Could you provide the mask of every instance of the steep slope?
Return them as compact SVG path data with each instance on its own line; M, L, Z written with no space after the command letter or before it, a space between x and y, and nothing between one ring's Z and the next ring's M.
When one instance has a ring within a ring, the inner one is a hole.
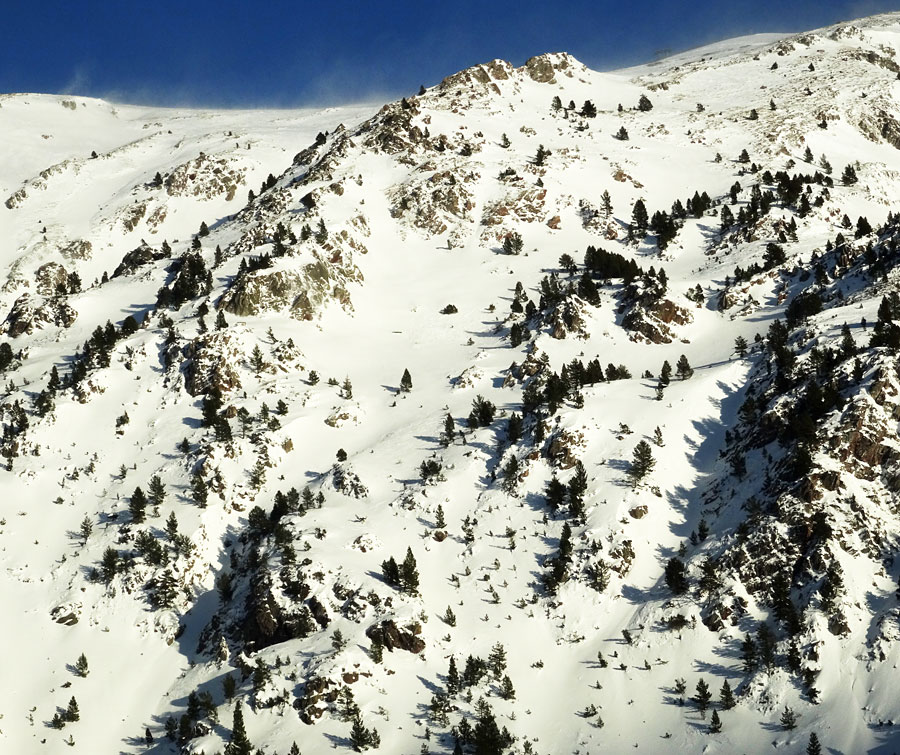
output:
M384 752L588 752L643 747L665 752L803 750L812 731L837 752L896 747L897 579L898 400L897 192L897 16L884 16L793 37L738 39L627 72L596 73L564 53L538 56L520 68L492 60L382 109L279 114L162 112L20 94L3 100L0 118L23 147L10 159L4 212L3 363L2 595L20 614L4 631L15 687L0 693L3 736L17 752L71 740L84 751L217 752L233 737L237 710L252 741L270 753L365 745L366 730L377 729ZM700 680L717 695L727 679L736 703L712 704L723 731L713 732ZM81 716L57 732L51 724L74 694Z

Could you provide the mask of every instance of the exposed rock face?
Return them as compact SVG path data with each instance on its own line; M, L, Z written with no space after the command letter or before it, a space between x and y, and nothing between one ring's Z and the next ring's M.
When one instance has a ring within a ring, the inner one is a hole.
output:
M399 629L393 620L386 620L370 627L366 631L366 635L370 640L380 642L387 650L391 651L395 648L418 654L425 649L425 642L413 632Z
M75 259L90 259L92 254L92 245L90 241L84 240L75 240L59 249L60 253L64 258L72 260Z
M540 83L556 83L556 73L558 72L570 77L574 75L577 62L566 53L553 54L549 53L533 57L525 62L524 71L531 79Z
M38 268L35 272L35 279L37 292L43 296L51 297L56 295L61 288L65 292L68 276L68 271L61 264L54 262L48 262Z
M209 393L214 387L223 393L241 389L241 382L235 366L244 360L244 354L238 347L228 330L205 333L192 340L184 349L184 356L188 360L185 366L185 385L188 392L194 396Z
M624 295L622 326L626 329L634 332L654 343L671 343L674 337L671 325L683 325L692 321L693 317L690 311L664 296L664 291L657 281L645 288L643 283L630 285Z
M28 294L24 294L16 300L10 312L0 327L0 332L14 338L52 325L67 328L73 324L77 317L77 312L60 297L46 298Z
M136 271L140 267L161 259L165 258L165 253L161 251L152 249L148 244L142 244L133 250L128 252L123 256L122 260L113 273L113 277L130 274Z
M561 469L573 468L578 460L578 452L584 450L586 443L583 433L572 430L562 430L551 439L548 450L548 455L552 464Z
M244 170L233 168L225 158L214 159L201 152L198 157L175 168L164 180L165 191L171 196L187 196L209 199L224 194L229 202L235 195L237 188L245 182Z
M329 299L335 299L344 306L350 306L350 298L346 286L349 281L357 281L361 276L355 267L348 272L346 267L339 268L322 260L305 265L299 270L282 270L265 269L242 276L222 298L220 307L238 316L252 316L264 311L275 311L289 308L293 317L305 320L313 319Z

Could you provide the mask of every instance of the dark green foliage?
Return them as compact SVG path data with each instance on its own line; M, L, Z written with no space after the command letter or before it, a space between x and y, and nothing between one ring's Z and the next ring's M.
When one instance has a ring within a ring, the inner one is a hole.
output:
M791 708L785 707L780 719L780 724L784 730L791 730L797 727L797 716Z
M565 500L567 492L567 488L554 474L548 482L545 488L545 500L550 509L554 512L558 510Z
M850 185L855 184L858 180L855 168L853 165L848 164L842 173L841 180L844 185Z
M119 555L117 550L111 547L107 547L104 552L101 562L101 574L104 581L109 583L118 571L119 565Z
M401 587L404 592L414 595L418 593L419 580L419 576L415 559L410 547L408 547L403 563L399 566L399 578Z
M731 710L736 704L732 690L727 679L723 683L720 693L720 703L723 710Z
M653 105L649 99L645 94L642 94L639 99L638 104L638 110L642 112L647 112L652 109Z
M493 421L496 409L495 405L491 402L478 395L473 402L472 409L468 419L469 427L473 428L489 426Z
M801 323L822 311L823 305L821 297L816 291L805 291L800 293L792 299L785 312L786 321L789 328L795 328Z
M638 442L634 450L631 465L628 471L628 475L631 481L634 487L645 477L651 472L656 463L653 457L651 446L644 440Z
M811 732L806 750L806 755L822 755L822 748L818 738L815 732Z
M618 253L605 251L601 248L596 248L588 245L585 255L584 266L595 277L603 279L621 278L628 283L643 272L632 259L629 259Z
M160 289L157 298L157 307L162 308L177 308L184 303L201 295L209 294L212 287L212 274L207 270L202 256L197 251L185 253L175 264L177 269L175 280L170 285Z
M234 709L232 730L230 739L225 748L225 755L253 755L253 746L247 735L243 718L242 703L238 702Z
M401 378L400 385L400 392L407 392L411 391L413 385L411 376L409 370L405 369Z
M692 699L697 708L705 718L705 712L708 708L712 695L706 682L701 677L696 686L696 693Z
M681 380L689 379L693 375L693 371L686 356L683 353L679 358L676 364L676 373Z
M511 255L518 255L523 250L523 240L520 234L516 232L512 232L504 238L502 246L504 253Z
M629 236L632 238L642 238L645 236L649 226L649 217L645 206L642 200L638 199L635 203L632 213L631 223L629 227Z
M711 734L716 734L722 732L722 723L717 711L713 710L708 731Z
M768 625L763 622L759 626L757 633L757 645L760 663L768 669L774 668L776 661L776 639Z
M689 585L686 566L682 560L676 557L672 557L667 563L665 570L665 577L666 583L670 590L675 594L682 594L687 592Z
M400 572L399 567L392 555L391 557L382 563L382 573L385 580L390 586L400 587Z

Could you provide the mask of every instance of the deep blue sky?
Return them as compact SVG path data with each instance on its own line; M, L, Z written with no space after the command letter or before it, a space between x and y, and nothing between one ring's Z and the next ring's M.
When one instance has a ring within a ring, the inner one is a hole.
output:
M898 0L764 0L679 3L671 0L474 1L386 0L353 3L342 0L249 1L211 0L27 0L5 3L0 31L0 91L69 93L110 98L117 101L175 105L241 106L322 104L394 97L416 91L420 83L431 85L450 73L491 58L504 58L518 65L533 54L567 50L591 68L603 70L648 61L664 50L678 51L732 36L760 32L798 31L900 8Z

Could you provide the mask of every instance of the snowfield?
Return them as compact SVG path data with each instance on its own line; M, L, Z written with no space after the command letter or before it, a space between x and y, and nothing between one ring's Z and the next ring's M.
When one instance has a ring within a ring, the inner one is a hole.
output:
M250 742L268 755L368 748L375 729L386 753L812 752L811 734L831 753L893 752L900 747L898 549L900 533L900 388L896 352L900 169L900 13L797 35L763 35L726 41L638 68L599 74L563 53L475 66L400 102L297 111L198 111L136 107L74 97L22 94L0 96L0 255L1 381L0 578L7 685L0 687L0 752L249 753L233 723L238 709Z

